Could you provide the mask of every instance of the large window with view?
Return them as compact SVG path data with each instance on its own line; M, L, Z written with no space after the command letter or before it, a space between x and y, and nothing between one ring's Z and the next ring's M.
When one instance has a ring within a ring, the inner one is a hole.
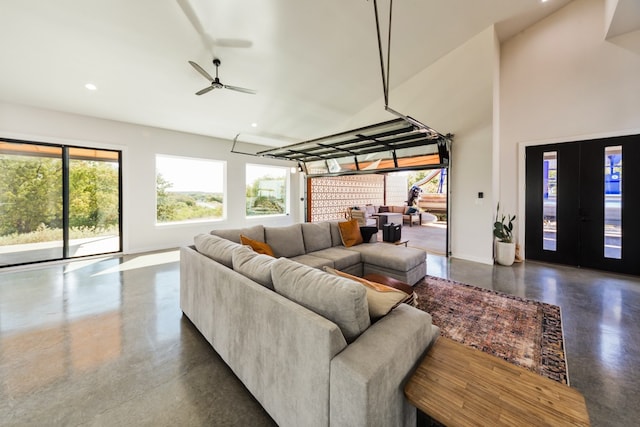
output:
M251 164L246 164L246 216L250 217L270 215L282 215L287 213L288 202L289 168L282 167Z
M121 190L120 159L121 155L119 151L33 143L21 141L0 140L0 266L6 266L116 252L121 251Z
M156 218L157 224L179 223L184 222L219 220L225 218L225 184L226 162L216 160L180 157L165 155L156 155Z

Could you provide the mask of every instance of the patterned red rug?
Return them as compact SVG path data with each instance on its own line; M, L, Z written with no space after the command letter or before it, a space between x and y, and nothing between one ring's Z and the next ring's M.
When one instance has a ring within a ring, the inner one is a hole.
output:
M560 307L436 277L427 276L413 287L418 297L418 308L430 313L434 324L440 327L443 335L464 344L478 349L557 381L569 384L565 361Z

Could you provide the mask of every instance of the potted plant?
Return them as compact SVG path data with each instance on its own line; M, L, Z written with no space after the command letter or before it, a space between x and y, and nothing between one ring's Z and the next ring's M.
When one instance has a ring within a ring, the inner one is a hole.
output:
M493 234L496 239L495 246L495 259L499 264L508 266L512 265L515 259L515 244L513 241L513 223L516 219L516 215L500 215L500 207L498 203L493 229Z

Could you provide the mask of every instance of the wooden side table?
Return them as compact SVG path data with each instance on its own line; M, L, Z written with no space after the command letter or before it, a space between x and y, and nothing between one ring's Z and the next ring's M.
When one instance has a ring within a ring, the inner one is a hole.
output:
M590 422L584 398L580 392L568 386L539 375L484 352L471 348L447 338L440 337L429 351L405 387L405 394L410 402L424 413L446 426L565 426L589 426Z

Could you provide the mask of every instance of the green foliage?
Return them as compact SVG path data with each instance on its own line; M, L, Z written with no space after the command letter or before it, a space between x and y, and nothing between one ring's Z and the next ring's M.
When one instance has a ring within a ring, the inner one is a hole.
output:
M3 157L0 160L0 235L16 233L28 233L35 230L42 224L51 227L60 227L62 223L62 164L59 159L45 158L33 158L22 156Z
M8 236L29 235L26 239L47 235L47 230L61 230L63 216L62 199L62 160L55 158L11 155L13 156L0 156L0 236ZM93 235L101 229L117 227L119 219L119 181L118 169L106 162L71 160L69 171L69 224L71 228L92 230Z
M173 192L167 191L171 188L172 184L163 178L159 173L156 180L157 202L157 219L158 223L177 222L198 219L221 218L223 214L223 195L216 193L182 192Z
M439 186L441 175L439 174L419 187L423 189L424 193L438 193ZM408 188L411 188L412 185L421 180L434 171L431 170L423 170L409 173L408 178Z
M511 216L502 214L500 217L500 207L498 202L495 220L493 228L493 233L494 237L498 238L501 242L512 243L513 241L513 222L516 218L515 214Z

